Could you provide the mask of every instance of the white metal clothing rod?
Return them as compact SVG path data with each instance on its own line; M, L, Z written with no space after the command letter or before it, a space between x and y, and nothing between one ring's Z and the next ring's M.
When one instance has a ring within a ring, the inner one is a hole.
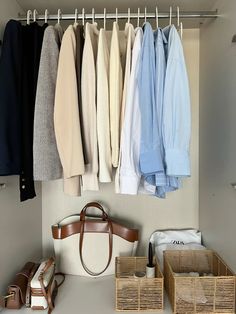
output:
M118 13L116 16L116 13L106 13L106 19L129 19L127 18L134 19L138 19L136 18L145 19L156 19L156 13L142 13L140 12L138 16L138 13ZM179 18L183 19L206 18L215 18L219 17L217 10L215 11L197 11L191 12L183 11L179 13ZM93 20L91 19L100 20L104 20L104 13L94 13L96 14L88 13L83 14L78 14L77 17L78 20ZM60 14L60 20L75 20L75 13L73 14ZM158 12L158 19L170 19L170 12ZM47 20L58 20L58 14L48 14ZM36 20L45 20L45 14L41 15L35 15ZM24 15L19 15L18 21L27 21L27 17ZM177 12L172 12L172 18L177 18L178 16ZM31 21L33 19L31 15Z

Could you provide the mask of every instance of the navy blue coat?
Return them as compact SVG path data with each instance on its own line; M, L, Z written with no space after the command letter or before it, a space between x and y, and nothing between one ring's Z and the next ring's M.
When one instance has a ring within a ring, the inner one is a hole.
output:
M2 46L2 51L0 61L0 175L4 176L9 175L16 175L20 173L21 167L21 133L20 129L21 119L21 87L22 65L22 27L20 23L11 19L6 26Z

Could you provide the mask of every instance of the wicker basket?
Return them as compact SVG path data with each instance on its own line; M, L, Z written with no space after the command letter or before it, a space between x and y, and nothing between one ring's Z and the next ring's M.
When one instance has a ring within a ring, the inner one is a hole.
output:
M164 281L163 276L157 263L156 264L156 278L135 278L134 275L135 272L142 272L146 271L146 266L148 262L147 258L143 257L117 257L116 260L116 311L152 311L163 310L163 289Z
M196 251L168 251L164 252L164 267L165 287L168 293L171 305L174 313L235 313L235 277L233 273L215 252L207 250L198 250ZM183 276L179 277L174 273L188 273L191 272L195 272L199 273L200 277L195 277Z

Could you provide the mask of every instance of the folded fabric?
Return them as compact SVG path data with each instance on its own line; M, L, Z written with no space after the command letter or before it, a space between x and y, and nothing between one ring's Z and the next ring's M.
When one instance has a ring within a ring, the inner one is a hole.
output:
M197 230L191 229L187 229L189 230L175 230L155 231L152 235L150 241L156 246L162 244L183 244L196 243L201 244L201 234L202 233Z

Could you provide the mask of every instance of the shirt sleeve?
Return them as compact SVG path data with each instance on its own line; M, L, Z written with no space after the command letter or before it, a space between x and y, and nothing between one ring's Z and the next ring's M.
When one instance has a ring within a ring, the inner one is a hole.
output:
M179 177L190 176L190 168L189 147L191 131L191 112L190 103L189 86L187 72L184 57L182 43L176 30L173 48L168 58L166 76L164 97L163 120L163 137L165 152L165 158L167 169L167 175Z
M154 41L153 32L151 26L147 23L145 26L143 43L141 53L141 58L139 72L139 90L141 118L141 135L140 158L140 166L141 172L144 176L153 174L164 171L161 155L160 139L158 127L157 112L155 102L155 60Z
M97 127L96 104L96 78L95 57L93 49L93 44L91 39L90 32L88 24L87 24L83 54L82 63L81 89L82 95L82 108L83 130L85 141L85 153L87 157L87 163L85 166L85 172L82 178L83 186L83 190L97 190L99 189L97 176L98 172L98 156Z

